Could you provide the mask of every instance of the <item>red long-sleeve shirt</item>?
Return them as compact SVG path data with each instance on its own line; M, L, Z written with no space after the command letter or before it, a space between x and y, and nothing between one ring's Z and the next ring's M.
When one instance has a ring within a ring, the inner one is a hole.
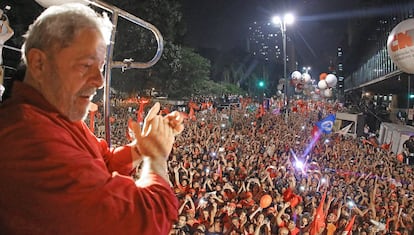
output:
M89 130L83 122L71 122L63 117L34 89L23 83L15 82L12 97L0 106L0 234L78 234L122 234L168 234L172 223L177 217L178 201L168 183L161 177L155 174L144 180L137 186L131 177L125 176L131 169L132 161L129 147L123 147L112 150L108 148L105 141L99 141Z

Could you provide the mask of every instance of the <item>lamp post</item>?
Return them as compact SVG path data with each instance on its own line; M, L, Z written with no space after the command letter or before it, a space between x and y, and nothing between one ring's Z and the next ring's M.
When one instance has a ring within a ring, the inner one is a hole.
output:
M286 37L286 25L288 24L292 24L294 20L294 16L293 15L288 13L283 18L283 19L278 16L274 16L272 19L272 22L280 27L282 35L283 45L283 61L284 71L285 85L284 89L285 93L285 108L286 106L285 120L286 124L288 121L289 106L288 93L287 95L289 80L288 82L287 73L287 59L286 46L287 42Z

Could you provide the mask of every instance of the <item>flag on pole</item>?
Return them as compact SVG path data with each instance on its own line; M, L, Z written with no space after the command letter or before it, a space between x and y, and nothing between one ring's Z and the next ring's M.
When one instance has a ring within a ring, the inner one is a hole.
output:
M316 123L316 125L318 128L320 132L327 134L331 133L334 125L334 123L336 119L336 115L335 114L331 114L329 115L320 121Z
M350 124L346 126L340 130L334 133L336 133L342 135L346 135L349 131L353 124L352 122L351 124Z
M325 222L324 206L324 202L326 197L326 191L325 191L322 197L319 205L317 209L316 208L316 213L314 218L310 226L310 235L318 235L325 226L326 225Z
M357 216L354 215L347 225L342 233L342 235L351 235L352 233L352 228L355 221L355 217Z
M132 118L130 118L129 117L128 122L126 133L126 137L128 141L131 141L135 139L135 137L134 133L132 129Z

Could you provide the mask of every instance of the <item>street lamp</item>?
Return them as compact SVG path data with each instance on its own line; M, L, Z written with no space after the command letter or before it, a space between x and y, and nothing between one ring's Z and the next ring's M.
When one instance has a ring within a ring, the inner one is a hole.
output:
M285 88L284 87L285 93L285 107L286 105L285 121L287 124L288 120L288 115L289 103L287 91L288 91L288 84L289 82L287 76L287 63L286 44L287 44L286 39L286 25L288 24L292 24L294 21L294 17L292 14L288 13L283 18L283 19L278 16L274 16L272 19L272 22L280 27L282 35L283 45L283 56L284 64L283 62L284 68Z
M304 73L309 73L309 72L311 69L311 67L307 66L309 67L303 67L302 69Z

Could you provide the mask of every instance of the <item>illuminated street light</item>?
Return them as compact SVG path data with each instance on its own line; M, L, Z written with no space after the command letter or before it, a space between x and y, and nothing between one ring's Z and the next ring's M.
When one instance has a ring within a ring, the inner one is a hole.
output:
M288 24L292 24L294 21L294 17L293 15L288 13L283 18L283 19L278 16L274 16L272 19L272 22L280 27L282 35L283 45L283 61L284 69L285 89L284 87L285 93L285 104L286 110L285 121L287 124L288 120L288 114L289 106L288 93L287 95L289 80L287 77L287 63L286 44L287 44L286 39L286 25Z

